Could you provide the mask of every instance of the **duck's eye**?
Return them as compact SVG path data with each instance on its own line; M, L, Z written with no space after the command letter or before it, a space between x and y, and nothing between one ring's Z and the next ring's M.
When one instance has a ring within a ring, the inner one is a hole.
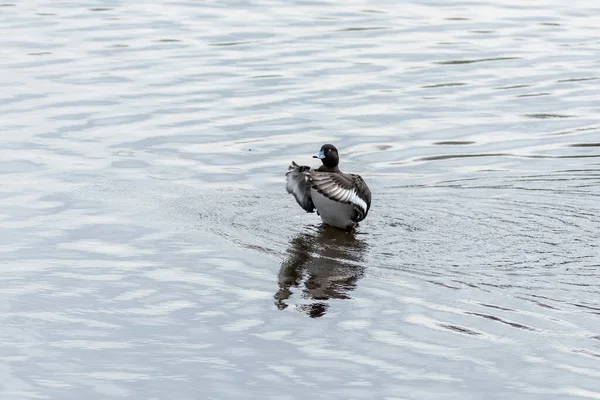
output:
M331 152L331 148L330 150L329 148L327 152Z

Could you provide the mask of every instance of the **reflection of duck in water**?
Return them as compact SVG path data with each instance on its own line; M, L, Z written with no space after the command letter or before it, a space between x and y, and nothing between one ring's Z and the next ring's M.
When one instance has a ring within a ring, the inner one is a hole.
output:
M371 206L371 192L365 181L360 175L344 173L339 169L339 156L337 148L330 144L325 144L321 148L319 153L312 157L321 159L323 165L316 169L306 166L299 166L293 161L286 174L286 189L288 193L293 194L298 204L306 211L310 213L316 210L325 224L348 230L355 228L359 222L365 219Z
M341 299L350 299L348 292L355 289L357 282L364 274L363 258L367 247L365 242L356 238L354 233L342 231L331 227L323 226L316 231L301 233L291 240L286 256L282 262L279 274L279 291L274 295L276 305L280 310L289 307L286 301L290 299L293 291L291 289L303 286L301 297L311 302L295 306L313 318L324 316L329 305L324 301L334 298Z

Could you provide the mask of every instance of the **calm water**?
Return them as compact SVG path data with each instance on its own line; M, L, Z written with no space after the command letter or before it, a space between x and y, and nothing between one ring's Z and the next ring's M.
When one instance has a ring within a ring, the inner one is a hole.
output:
M590 1L384 1L173 1L142 3L120 0L58 2L9 0L0 7L0 121L0 399L600 399L600 49L599 6ZM373 190L372 210L355 235L320 228L318 217L304 213L284 191L284 174L290 161L314 165L313 155L325 141L339 146L344 171L361 173Z

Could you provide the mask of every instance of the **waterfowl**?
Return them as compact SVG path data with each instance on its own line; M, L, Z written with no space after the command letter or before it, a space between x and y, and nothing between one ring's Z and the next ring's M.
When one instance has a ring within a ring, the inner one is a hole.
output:
M356 174L343 173L339 168L339 156L337 148L331 144L324 144L318 153L312 157L322 160L322 165L316 169L306 166L301 166L292 161L286 174L286 189L288 193L293 195L300 206L307 212L311 213L316 210L323 223L343 229L349 230L355 227L358 223L366 218L371 204L371 192L362 177Z

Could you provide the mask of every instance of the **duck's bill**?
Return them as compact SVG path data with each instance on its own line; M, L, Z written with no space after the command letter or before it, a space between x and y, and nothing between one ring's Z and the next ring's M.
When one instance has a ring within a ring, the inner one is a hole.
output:
M313 158L324 159L325 157L324 151L321 151L317 154L313 155Z

